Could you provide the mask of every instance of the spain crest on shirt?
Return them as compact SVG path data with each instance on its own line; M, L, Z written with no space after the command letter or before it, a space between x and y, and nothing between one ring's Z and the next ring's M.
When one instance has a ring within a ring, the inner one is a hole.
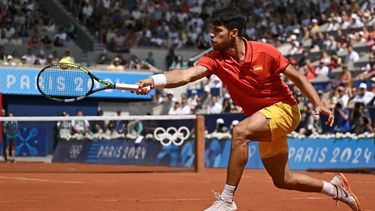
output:
M256 65L252 67L252 70L255 72L259 72L263 71L263 69L262 65Z

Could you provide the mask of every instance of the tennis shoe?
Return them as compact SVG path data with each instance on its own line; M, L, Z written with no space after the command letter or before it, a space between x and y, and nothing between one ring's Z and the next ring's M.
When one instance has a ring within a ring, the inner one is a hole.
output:
M237 207L234 201L230 202L227 202L219 193L215 192L213 192L215 196L216 200L211 207L208 208L203 211L233 211L237 210Z
M353 211L361 211L361 209L360 204L358 199L352 191L349 183L345 176L341 173L340 173L334 177L330 182L332 184L336 187L337 192L336 197L332 198L336 200L336 204L339 208L338 200L344 203L350 207Z

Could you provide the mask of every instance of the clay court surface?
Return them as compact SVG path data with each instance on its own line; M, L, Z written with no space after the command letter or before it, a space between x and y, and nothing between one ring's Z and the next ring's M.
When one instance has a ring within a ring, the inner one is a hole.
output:
M210 190L222 191L225 178L225 169L206 169L202 174L186 171L172 172L176 169L97 165L69 164L34 164L18 163L12 164L0 163L0 210L141 210L176 211L181 210L192 211L207 208L215 200ZM274 188L271 180L264 170L246 170L236 195L236 202L240 210L265 211L311 211L350 210L344 205L336 209L335 202L322 194L308 193L281 190ZM370 174L345 173L360 200L365 211L375 210L375 176ZM330 180L335 173L302 172L315 177Z

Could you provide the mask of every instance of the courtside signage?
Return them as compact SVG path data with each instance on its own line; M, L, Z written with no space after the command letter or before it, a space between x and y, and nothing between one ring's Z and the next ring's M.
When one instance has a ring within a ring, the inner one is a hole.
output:
M192 139L185 140L184 143L179 146L174 145L164 146L158 141L151 139L145 139L138 143L137 144L135 139L117 139L115 140L102 140L80 141L75 141L59 140L58 145L54 153L53 162L67 162L90 163L115 164L134 164L141 165L164 166L193 167L195 161L194 146L194 140Z
M373 139L306 139L301 140L297 139L291 139L289 142L289 163L291 168L300 170L309 169L352 169L371 168L375 168L374 152L375 152Z
M375 153L374 140L370 138L364 139L307 139L288 139L289 149L289 162L290 168L295 170L320 169L375 169ZM226 168L228 163L230 152L230 139L216 140L218 139L206 139L205 162L207 167L220 168ZM249 159L246 168L264 168L259 157L259 151L256 143L250 141L249 146Z
M194 141L190 139L185 140L181 146L174 145L164 146L156 140L144 140L138 144L133 140L113 140L109 141L105 140L87 141L68 141L60 140L54 155L54 162L73 162L96 163L127 164L133 164L163 166L172 166L191 167L194 163L195 158L194 153ZM289 165L293 170L324 169L375 169L375 164L374 155L375 151L373 139L299 139L289 139ZM230 153L230 139L206 139L205 162L206 167L215 168L226 168ZM245 168L250 168L263 169L259 154L257 143L251 142L249 145L249 160Z
M40 95L40 94L37 88L36 81L37 74L39 73L39 69L15 68L0 68L0 92L4 94L34 95ZM147 77L152 74L146 73L122 73L106 72L99 71L95 72L92 72L100 78L116 83L122 82L131 84L136 82ZM47 84L43 84L43 86L46 86L50 89L62 89L66 88L70 90L72 89L77 90L83 89L83 86L88 86L91 84L84 84L83 79L79 77L79 74L77 74L72 83L68 80L63 77L56 78L56 81L49 80ZM150 99L154 91L152 89L151 94L145 95L137 95L132 93L128 91L118 90L110 90L112 89L99 92L92 95L94 97L117 98L135 98ZM70 74L69 76L71 79L72 77Z

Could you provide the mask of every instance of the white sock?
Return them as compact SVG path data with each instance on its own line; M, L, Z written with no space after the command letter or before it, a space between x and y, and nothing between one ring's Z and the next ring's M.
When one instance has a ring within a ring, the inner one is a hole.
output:
M332 197L336 197L337 193L337 190L335 186L328 182L323 181L323 188L321 192L327 195Z
M236 186L229 185L225 184L224 187L224 189L222 193L221 192L221 196L225 199L225 201L232 203L230 202L233 202L234 192L236 188Z

